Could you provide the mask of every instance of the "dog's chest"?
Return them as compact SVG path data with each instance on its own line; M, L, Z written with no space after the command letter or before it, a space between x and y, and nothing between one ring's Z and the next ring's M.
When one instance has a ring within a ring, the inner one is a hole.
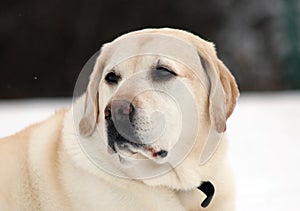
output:
M138 210L184 210L179 200L174 193L169 191L157 189L146 186L142 187L133 183L128 185L127 187L122 185L109 184L105 182L97 181L92 181L91 179L81 184L77 184L77 188L73 186L70 195L71 200L70 201L73 210L133 210L131 211Z

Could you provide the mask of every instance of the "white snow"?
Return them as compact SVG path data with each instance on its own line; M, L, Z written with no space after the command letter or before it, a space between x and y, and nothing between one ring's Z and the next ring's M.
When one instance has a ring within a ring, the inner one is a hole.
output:
M237 188L237 206L240 211L256 210L269 211L281 211L285 210L294 211L299 210L298 201L300 198L300 138L299 134L300 128L300 92L284 92L282 93L246 94L242 96L234 113L228 122L228 134L230 141L230 150L229 154L236 178Z
M11 135L27 126L45 119L55 112L57 110L63 107L71 106L72 100L70 99L32 99L28 100L10 100L6 101L0 100L0 137Z
M281 211L285 210L294 211L299 210L297 205L300 198L300 161L300 92L281 92L279 93L242 93L236 109L233 114L229 119L227 129L230 142L229 158L233 168L237 187L237 211ZM71 99L36 99L34 100L26 100L0 101L0 137L12 134L26 126L35 122L45 119L61 107L71 105Z

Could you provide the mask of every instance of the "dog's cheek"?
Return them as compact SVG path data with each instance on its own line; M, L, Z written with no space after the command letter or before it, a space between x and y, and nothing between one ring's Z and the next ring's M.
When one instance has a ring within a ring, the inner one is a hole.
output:
M160 128L161 134L162 139L163 137L163 142L168 142L162 144L167 144L168 147L173 147L177 140L178 140L182 126L182 113L181 109L178 105L178 104L174 99L167 95L162 95L164 96L160 96L160 99L157 106L159 107L158 111L161 115L161 117L160 121L162 121L162 124L161 124L163 128Z

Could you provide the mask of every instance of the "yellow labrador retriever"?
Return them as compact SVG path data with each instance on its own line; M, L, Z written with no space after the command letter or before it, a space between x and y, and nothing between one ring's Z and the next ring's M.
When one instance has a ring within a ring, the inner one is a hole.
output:
M226 121L233 111L239 93L234 78L226 67L217 57L213 44L182 30L164 28L162 29L147 29L128 33L103 46L93 66L86 92L75 101L72 108L58 111L46 121L33 125L14 135L0 140L0 210L161 210L234 210L234 186L226 157L227 140L223 134L226 129Z

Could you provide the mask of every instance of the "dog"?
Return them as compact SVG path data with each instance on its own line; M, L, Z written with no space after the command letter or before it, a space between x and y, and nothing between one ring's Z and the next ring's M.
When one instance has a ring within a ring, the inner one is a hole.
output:
M228 142L224 134L226 130L226 121L233 112L239 93L234 77L217 56L214 45L189 32L168 28L145 29L128 33L117 38L113 41L102 46L101 51L92 62L92 72L85 92L75 100L72 107L59 110L51 117L43 122L32 125L20 132L0 140L0 210L220 210L234 210L234 183L226 157Z

